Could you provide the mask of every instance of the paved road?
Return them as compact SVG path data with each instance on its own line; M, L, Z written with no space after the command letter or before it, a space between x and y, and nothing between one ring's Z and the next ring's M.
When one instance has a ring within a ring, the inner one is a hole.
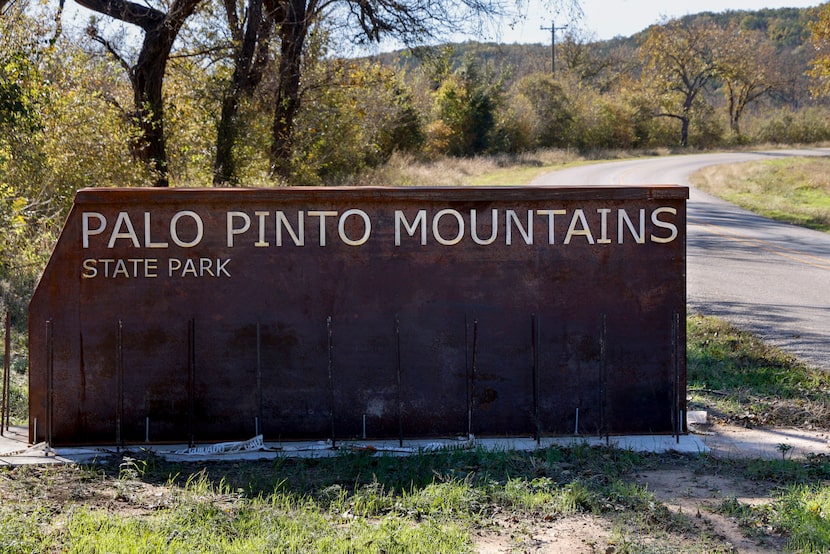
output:
M687 253L688 301L690 309L701 313L720 316L776 345L796 355L807 363L830 371L830 235L768 220L692 188L688 205ZM673 184L690 185L689 176L701 167L791 156L830 156L830 148L746 153L701 154L600 163L570 168L543 175L534 181L534 185L622 185Z

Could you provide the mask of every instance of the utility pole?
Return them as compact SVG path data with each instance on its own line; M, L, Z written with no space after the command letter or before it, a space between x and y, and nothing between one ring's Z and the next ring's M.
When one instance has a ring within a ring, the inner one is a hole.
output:
M567 25L556 27L555 23L552 19L550 27L540 27L541 30L551 30L551 64L552 74L555 74L555 34L557 30L563 30L567 28Z

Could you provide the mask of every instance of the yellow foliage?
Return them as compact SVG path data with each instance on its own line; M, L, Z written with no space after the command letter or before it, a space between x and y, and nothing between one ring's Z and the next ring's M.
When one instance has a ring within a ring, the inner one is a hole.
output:
M808 73L814 80L813 93L817 95L827 95L830 91L830 3L826 3L817 8L818 12L818 17L808 26L811 34L810 41L815 49L816 54L810 64L810 68Z

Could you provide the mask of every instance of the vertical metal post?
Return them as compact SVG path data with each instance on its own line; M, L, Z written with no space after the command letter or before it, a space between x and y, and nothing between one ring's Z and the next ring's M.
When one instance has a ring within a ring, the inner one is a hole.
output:
M672 422L673 432L676 433L676 442L679 443L683 428L683 413L681 409L681 398L680 375L679 361L680 361L679 351L680 345L680 314L674 311L672 323L672 354L671 359L673 375L673 397Z
M600 339L600 388L599 392L600 400L600 436L607 432L606 425L606 392L607 364L606 353L607 346L606 342L607 326L606 314L602 312L601 316Z
M533 412L535 431L535 438L538 446L541 440L541 427L539 411L539 323L536 314L531 314L531 341L532 355L533 405Z
M116 416L116 446L119 450L123 444L123 404L124 398L123 353L123 323L120 319L117 324L116 335L116 377L117 393Z
M257 366L257 378L258 410L258 416L256 422L255 435L264 434L261 429L263 421L263 394L262 371L262 351L261 328L260 322L257 322L256 329Z
M467 432L469 435L470 427L471 403L471 381L470 377L471 373L470 368L469 325L468 316L465 312L464 322L465 366L465 382L466 402L467 424Z
M400 333L400 320L398 314L395 314L395 321L396 347L396 369L398 412L398 430L399 446L403 448L403 404L401 356Z
M474 417L475 390L477 367L478 326L477 317L473 322L473 333L472 352L469 384L468 407L468 438L472 438L474 429L473 421Z
M194 426L195 388L195 374L196 370L195 351L195 319L190 319L188 323L188 445L192 448L195 443Z
M10 312L7 311L5 317L4 363L3 365L4 371L2 385L2 403L0 403L0 436L4 436L4 429L9 429L10 419L10 367L11 345L11 323Z
M47 430L45 439L47 450L51 449L53 433L54 386L53 380L54 366L53 320L47 320L46 325L47 370L47 397L46 408Z
M327 316L327 338L328 360L328 380L329 394L331 438L332 448L336 448L335 421L335 399L333 375L333 343L332 320L332 316Z

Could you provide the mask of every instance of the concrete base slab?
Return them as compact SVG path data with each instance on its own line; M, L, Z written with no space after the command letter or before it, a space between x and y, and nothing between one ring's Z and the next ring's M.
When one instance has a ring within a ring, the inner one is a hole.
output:
M810 455L830 455L830 432L798 429L772 428L751 429L722 425L691 425L692 434L676 436L664 435L593 437L585 436L547 437L538 442L531 438L467 438L436 440L379 441L339 441L334 445L329 441L318 441L283 443L275 442L258 442L256 450L229 452L186 453L188 445L129 445L124 449L134 451L145 449L170 461L262 460L283 457L329 457L351 452L401 456L446 449L473 449L530 451L551 446L572 447L578 446L607 447L640 452L702 454L728 458L802 459ZM49 449L42 443L31 447L27 442L28 437L25 427L13 427L0 438L0 466L12 466L32 464L92 464L116 455L120 452L114 447L60 448ZM205 445L202 451L212 450L217 445Z
M261 446L254 450L226 452L215 452L213 447L188 449L186 445L129 445L122 450L148 450L169 461L267 460L282 457L328 457L357 452L381 455L394 455L401 456L443 450L468 450L472 449L529 451L553 446L568 447L580 446L617 448L627 450L658 453L670 451L697 454L708 450L698 437L691 435L672 436L651 435L639 436L588 437L584 436L543 438L538 442L531 438L467 438L435 440L379 441L339 441L334 445L329 441L285 443L260 442ZM119 450L114 447L84 448L49 448L43 443L32 446L26 444L22 427L14 435L0 438L0 465L57 464L68 463L91 464L119 454Z

